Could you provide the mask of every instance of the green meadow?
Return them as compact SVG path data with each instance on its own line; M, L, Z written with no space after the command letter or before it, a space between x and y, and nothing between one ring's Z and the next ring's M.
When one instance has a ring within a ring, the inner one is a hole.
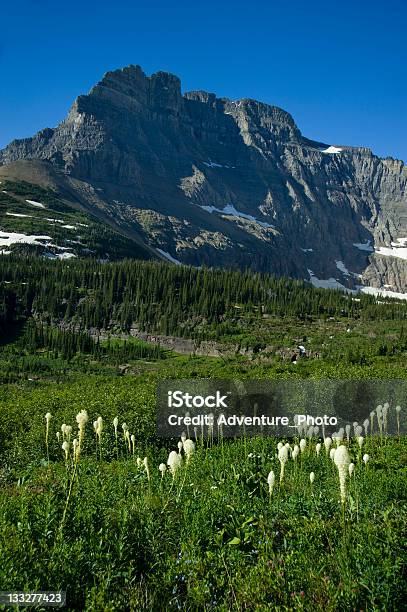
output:
M190 431L190 440L160 439L155 432L156 383L165 378L272 379L406 379L406 304L377 304L370 296L357 303L335 292L323 292L293 283L273 285L277 296L264 298L262 278L204 273L199 294L189 276L199 274L168 267L163 269L180 300L165 292L158 296L160 278L154 263L138 268L134 281L130 264L119 265L33 264L30 272L1 261L3 267L0 378L0 578L1 590L38 591L67 591L67 610L118 611L222 610L401 611L406 602L406 471L407 447L405 435L387 437L383 414L374 407L374 429L338 441L302 435L283 440L267 437L204 439ZM223 347L219 357L180 355L163 347L129 336L129 320L156 333L212 341ZM388 406L389 418L404 417L405 407ZM290 362L299 344L305 344L307 355ZM217 290L218 283L227 287L221 296ZM67 278L51 278L54 270ZM95 325L104 335L94 334Z

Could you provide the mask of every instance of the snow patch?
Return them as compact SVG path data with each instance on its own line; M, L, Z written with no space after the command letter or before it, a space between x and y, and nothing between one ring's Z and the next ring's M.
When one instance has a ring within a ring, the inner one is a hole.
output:
M62 225L63 228L70 229L78 229L74 226L70 225Z
M335 261L337 269L342 272L345 276L350 276L350 272L349 271L346 267L344 263L340 260L337 260Z
M407 293L401 293L382 289L373 287L365 286L358 286L358 290L363 293L380 297L397 298L395 299L407 300Z
M313 252L313 249L311 248L301 248L301 250L305 253L309 252Z
M310 281L313 286L317 288L332 289L338 289L350 294L356 295L361 293L375 296L376 297L392 298L407 301L407 293L397 292L385 289L361 285L357 285L355 289L350 289L345 287L335 279L332 277L326 280L318 279L315 275L312 270L308 269L308 272L310 276ZM360 301L361 298L353 297L353 301ZM385 285L387 288L389 285Z
M337 147L336 147L332 145L327 148L320 151L323 153L334 154L339 153L344 149Z
M58 254L58 258L62 260L74 258L76 257L76 255L72 253L67 252L63 252L65 253Z
M395 247L379 247L379 249L375 250L375 254L379 255L386 256L403 259L403 260L407 260L407 247L397 246Z
M42 203L35 201L27 199L26 198L26 202L30 204L35 207L45 209L45 207Z
M203 162L204 165L211 168L235 168L234 166L224 165L214 162L210 161L208 162Z
M211 161L207 162L202 162L208 167L217 167L219 168L226 167L222 165Z
M354 246L360 250L362 251L373 252L374 250L374 249L371 245L371 240L367 240L366 243L353 243L353 247Z
M318 279L315 275L312 270L308 269L308 272L310 276L310 281L313 286L317 288L334 289L339 289L348 292L354 292L347 288L336 280L336 279L332 277L328 279Z
M13 244L31 244L43 246L42 241L47 241L52 239L48 236L27 235L18 233L10 233L0 232L0 246L10 246Z
M204 210L210 213L215 212L225 215L232 216L236 218L242 218L253 222L265 228L274 228L274 226L266 222L260 221L252 215L248 214L242 212L237 210L232 204L228 204L222 209L218 208L214 206L199 206Z
M8 216L17 217L32 218L32 216L30 215L16 213L12 213L6 212L7 217Z
M55 254L51 252L46 252L43 256L49 259L51 259L56 260L54 259L65 260L75 258L76 258L76 255L72 253L68 253L66 252L58 254Z
M182 263L171 255L170 253L166 252L159 248L156 249L156 250L169 261L177 265L182 265Z

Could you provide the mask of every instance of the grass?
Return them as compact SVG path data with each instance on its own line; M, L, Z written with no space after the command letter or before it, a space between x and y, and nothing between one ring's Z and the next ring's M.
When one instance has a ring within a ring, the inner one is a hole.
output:
M158 468L178 442L157 440L154 434L155 382L166 370L160 363L158 373L147 370L136 377L75 376L59 384L48 380L28 387L4 386L1 392L0 580L3 589L67 589L69 610L401 610L407 594L402 577L406 566L405 542L407 510L405 485L407 440L368 438L362 450L372 457L366 467L361 460L362 452L353 440L349 450L357 469L348 485L347 503L342 514L337 470L323 448L317 458L314 439L295 463L289 459L281 488L275 438L255 438L226 441L209 446L198 444L193 459L172 478L167 472L162 480ZM75 472L71 460L67 467L56 434L63 422L75 425L75 414L84 407L90 412L83 451ZM178 375L185 375L188 367L207 374L214 360L178 358ZM136 437L136 455L129 453L123 439L121 425L125 420ZM96 450L92 421L103 415L102 458ZM52 412L49 441L50 463L46 462L45 412ZM137 465L136 457L148 457L152 481L147 480L145 469ZM276 473L276 485L270 499L266 477L271 469ZM115 415L120 417L118 459L112 422ZM309 473L315 471L315 481L311 487Z
M350 445L357 465L350 486L343 520L336 469L323 451L318 459L313 448L309 448L296 469L292 461L287 466L283 483L269 499L266 477L271 467L278 473L275 440L253 439L198 449L192 460L177 473L174 482L168 473L162 480L157 468L160 461L166 462L167 448L156 451L142 448L149 458L153 478L149 484L144 469L138 467L134 457L124 454L119 460L101 461L87 455L80 459L73 481L73 466L65 467L63 460L46 465L34 461L19 482L3 487L1 495L1 583L5 589L67 589L69 609L106 610L161 610L194 609L240 610L269 609L339 610L370 609L400 610L406 594L401 580L406 560L401 545L406 530L405 465L406 442L389 441L382 448L375 439L365 445L372 458L368 469L357 459L358 449ZM62 518L70 485L72 490L64 523ZM312 488L309 481L310 470L317 474Z
M58 245L78 257L107 258L113 259L127 257L135 257L146 258L146 253L136 243L116 232L94 217L76 209L74 204L69 205L55 192L22 182L17 183L6 181L2 185L2 190L0 194L0 231L8 233L19 233L27 235L34 235L49 236L51 245ZM36 246L16 243L7 249L14 252L38 255L45 253L61 254L61 250L52 247ZM37 208L25 201L28 199L42 203L46 208Z
M166 359L129 361L125 376L115 363L79 354L69 361L40 350L32 354L17 342L18 333L5 339L0 351L0 378L4 384L0 388L0 586L1 590L67 590L68 610L110 611L245 610L310 611L401 611L407 599L405 580L407 507L406 498L407 438L366 438L361 450L353 439L348 447L356 472L347 482L346 505L340 503L338 471L322 447L319 458L315 451L316 439L307 442L306 451L294 461L289 457L281 487L276 438L248 438L221 441L209 445L198 443L193 459L173 476L167 472L162 479L158 467L177 446L177 440L159 440L155 434L156 381L167 378L271 379L406 379L404 334L401 322L354 322L349 333L344 321L283 321L271 320L238 336L224 336L232 344L246 341L251 348L261 340L276 349L291 350L306 335L307 347L320 353L320 358L300 359L295 366L274 352L267 356L254 354L232 355L219 358L181 356L168 353ZM57 435L62 423L73 424L73 437L77 435L76 413L85 408L90 413L80 462L66 461ZM136 437L134 454L127 449L121 426L125 421ZM101 445L97 445L92 424L101 415L104 421ZM272 469L277 479L270 497L266 478ZM51 413L48 449L45 437L45 413ZM151 480L137 458L148 458ZM112 422L115 416L119 417L117 449ZM390 352L376 350L387 343L395 349ZM361 459L365 452L371 457L366 466ZM309 473L315 472L315 482L310 484ZM113 345L122 346L122 340L111 340Z

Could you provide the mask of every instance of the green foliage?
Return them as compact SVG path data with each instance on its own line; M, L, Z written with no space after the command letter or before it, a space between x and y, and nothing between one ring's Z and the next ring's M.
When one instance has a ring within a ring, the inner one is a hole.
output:
M406 555L402 545L406 537L406 440L367 438L362 449L372 457L366 468L354 440L349 446L356 468L348 487L346 509L340 507L337 470L323 450L317 458L312 441L295 465L290 459L282 486L278 485L279 466L274 439L252 438L197 445L197 452L175 477L159 475L158 468L178 442L159 440L155 434L156 383L163 378L310 378L377 379L406 378L406 303L377 303L372 296L362 296L359 302L340 292L314 289L305 283L250 273L199 269L133 261L104 264L93 261L64 263L11 256L0 257L0 381L0 402L0 582L2 589L67 590L69 610L158 610L304 610L308 611L401 610L407 597L405 582ZM179 356L124 334L133 326L150 332L222 341L228 349L222 357ZM61 446L61 424L73 425L72 438L78 435L75 415L84 408L90 413L79 462L66 461ZM135 436L135 455L129 448L121 427L124 421ZM289 357L300 343L307 346L307 356L292 364ZM96 438L91 423L102 415L104 423L101 439ZM266 481L271 468L278 477L271 498ZM148 457L151 481L135 457ZM52 415L47 444L44 417L49 411ZM120 417L117 440L112 423L115 416ZM315 483L310 485L309 472L315 472Z
M101 344L98 336L96 342L88 332L69 329L61 329L37 323L30 318L23 334L16 344L16 348L29 354L41 349L46 349L47 355L69 361L78 354L88 354L99 360L106 360L111 363L118 364L137 359L159 359L165 357L165 353L159 346L133 339L121 341L109 339Z
M295 317L299 320L326 319L340 317L349 320L404 320L407 315L407 304L400 302L377 303L374 297L363 294L358 302L351 296L338 291L315 289L304 282L258 274L223 270L198 269L153 262L125 261L108 264L81 261L51 262L7 256L0 258L0 278L4 280L0 297L0 314L4 320L35 313L47 322L73 321L84 329L95 327L107 329L115 325L122 330L128 330L136 323L140 329L166 334L175 334L190 337L210 337L212 329L217 329L217 335L239 333L242 318L253 327L271 317Z
M112 261L126 257L144 259L150 259L151 255L146 249L135 241L117 232L107 224L100 221L97 217L82 211L77 203L68 201L56 192L29 183L5 181L0 192L0 229L6 232L50 237L46 246L18 243L12 245L8 248L14 255L36 257L43 256L53 258L67 252L84 259L107 259ZM28 200L40 202L45 208L34 207L26 201Z
M68 609L75 610L251 610L268 609L307 610L401 610L407 594L403 574L406 568L406 556L402 546L406 533L406 441L369 439L364 442L372 463L365 468L356 442L350 444L350 454L357 465L352 480L348 480L348 499L344 514L340 508L337 470L323 450L317 458L313 443L309 443L300 463L288 462L282 486L276 485L270 498L267 486L268 470L279 472L275 440L255 438L224 442L208 447L198 444L196 453L173 479L168 472L162 479L156 467L167 459L169 449L151 437L153 387L148 380L136 382L119 378L117 386L102 385L91 403L92 387L78 396L80 385L70 389L37 389L28 394L13 391L5 400L11 411L1 432L8 452L2 458L3 485L0 489L0 579L3 589L63 589L68 591ZM83 453L76 469L70 461L66 467L55 433L62 422L73 423L76 411L86 405L90 411ZM136 434L136 454L129 453L119 430L119 454L116 458L112 416L118 414ZM101 413L105 418L101 461L97 453L91 423ZM45 428L44 411L53 411L50 429L51 463L45 462ZM149 457L151 482L135 460L136 455ZM317 474L312 488L308 479L311 470Z

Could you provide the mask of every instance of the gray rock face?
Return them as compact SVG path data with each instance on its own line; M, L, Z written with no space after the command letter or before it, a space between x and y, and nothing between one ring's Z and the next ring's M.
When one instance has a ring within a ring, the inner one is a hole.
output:
M407 235L407 170L402 161L377 158L369 149L319 143L303 137L290 114L279 108L249 99L231 101L200 90L182 95L180 81L175 75L159 72L148 78L138 65L107 73L88 95L77 97L66 119L57 128L43 130L32 138L15 141L0 153L0 164L10 164L18 160L42 160L66 180L90 209L127 231L136 233L162 256L188 264L248 268L307 279L316 284L353 288L364 284L398 292L407 292Z

